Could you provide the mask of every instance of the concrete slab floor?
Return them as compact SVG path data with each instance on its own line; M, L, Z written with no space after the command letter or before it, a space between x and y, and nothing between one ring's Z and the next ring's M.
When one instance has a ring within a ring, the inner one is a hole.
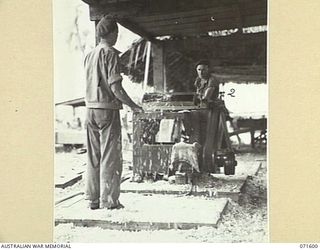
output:
M136 230L149 230L184 229L197 228L201 226L209 226L216 227L228 203L228 199L224 198L188 197L183 196L151 194L147 195L137 194L129 193L131 194L121 194L121 203L126 207L119 210L111 210L105 209L91 210L87 207L87 203L83 197L75 197L67 202L59 204L55 209L55 219L56 225L63 223L72 223L77 226L98 226L107 229Z

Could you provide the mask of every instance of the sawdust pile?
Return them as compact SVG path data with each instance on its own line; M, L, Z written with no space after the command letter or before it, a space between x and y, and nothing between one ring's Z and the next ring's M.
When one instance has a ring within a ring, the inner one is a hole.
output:
M234 202L230 200L227 210L223 216L218 228L202 227L198 229L182 230L169 230L147 231L130 232L126 231L109 230L98 228L94 228L76 227L71 224L62 224L55 227L55 241L58 242L217 242L268 242L268 227L267 192L267 168L265 163L261 165L258 174L248 179L245 191L238 202ZM83 187L83 181L70 188L67 193Z

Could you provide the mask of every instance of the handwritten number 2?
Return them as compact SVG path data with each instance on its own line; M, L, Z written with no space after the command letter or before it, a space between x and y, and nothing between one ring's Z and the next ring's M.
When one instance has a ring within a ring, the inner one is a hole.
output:
M234 92L235 94L235 89L231 88L230 91L231 92L227 94L231 96L231 97L235 97Z

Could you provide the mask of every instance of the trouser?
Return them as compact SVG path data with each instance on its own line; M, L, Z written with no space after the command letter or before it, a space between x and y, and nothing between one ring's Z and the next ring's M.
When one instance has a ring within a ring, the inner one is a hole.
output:
M207 172L211 172L215 173L216 171L215 167L213 163L213 154L215 154L218 148L217 142L218 138L219 131L219 119L220 113L219 109L215 108L212 108L208 110L207 117L207 122L205 132L206 130L206 137L203 148L202 156L203 170Z
M87 166L86 193L86 198L92 203L98 203L100 199L100 206L109 208L119 206L120 187L122 170L121 130L119 110L93 109L87 109L87 153L88 157Z
M198 160L199 162L200 172L214 172L213 155L217 149L217 142L219 117L220 111L216 108L209 109L205 109L191 112L187 115L188 119L192 127L192 132L190 138L191 143L195 142L199 142L202 146L199 152L199 156Z

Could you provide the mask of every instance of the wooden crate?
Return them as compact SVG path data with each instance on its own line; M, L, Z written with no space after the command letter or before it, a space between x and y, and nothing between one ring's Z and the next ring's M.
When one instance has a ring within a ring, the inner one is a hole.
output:
M172 112L152 112L148 113L135 114L133 117L133 173L142 175L146 172L152 173L159 172L166 173L170 164L171 153L173 144L146 144L142 139L143 130L142 125L142 121L146 119L169 119L182 118L184 113Z

